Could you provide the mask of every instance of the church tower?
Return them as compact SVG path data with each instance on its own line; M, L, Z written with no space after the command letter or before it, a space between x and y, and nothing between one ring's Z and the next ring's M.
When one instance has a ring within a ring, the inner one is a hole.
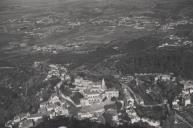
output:
M104 90L106 90L106 86L104 78L102 80L101 88Z

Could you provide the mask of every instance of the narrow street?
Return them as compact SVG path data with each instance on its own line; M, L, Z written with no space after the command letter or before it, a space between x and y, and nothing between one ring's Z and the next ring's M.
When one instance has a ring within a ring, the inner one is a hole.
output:
M61 92L60 88L63 82L63 80L62 80L58 83L57 84L55 88L56 92L57 92L58 96L64 100L68 101L69 102L75 107L80 107L80 105L77 105L73 102L75 101L72 101L70 97L66 96Z

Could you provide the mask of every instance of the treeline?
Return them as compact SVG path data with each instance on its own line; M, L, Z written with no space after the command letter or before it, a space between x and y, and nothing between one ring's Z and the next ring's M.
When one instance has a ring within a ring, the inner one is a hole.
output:
M63 126L69 128L154 128L150 126L146 123L141 123L143 122L132 124L130 124L126 123L122 125L116 126L111 126L110 124L106 123L107 124L102 124L95 122L91 121L88 119L82 120L78 120L72 117L58 117L52 120L46 120L37 126L33 128L58 128Z

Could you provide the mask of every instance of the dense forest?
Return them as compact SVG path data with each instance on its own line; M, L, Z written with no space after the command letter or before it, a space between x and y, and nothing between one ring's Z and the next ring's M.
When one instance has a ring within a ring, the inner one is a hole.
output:
M117 65L118 68L124 73L138 73L145 72L143 73L150 72L163 72L167 73L172 72L183 77L191 79L193 76L193 71L192 73L193 67L193 60L190 58L193 58L192 49L188 48L180 48L176 49L166 49L158 51L154 51L141 54L137 55L128 55L128 56L123 58Z

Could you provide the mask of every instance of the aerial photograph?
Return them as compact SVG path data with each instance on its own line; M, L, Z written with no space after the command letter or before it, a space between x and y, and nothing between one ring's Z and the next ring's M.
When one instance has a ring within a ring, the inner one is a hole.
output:
M0 128L193 128L193 0L0 0Z

